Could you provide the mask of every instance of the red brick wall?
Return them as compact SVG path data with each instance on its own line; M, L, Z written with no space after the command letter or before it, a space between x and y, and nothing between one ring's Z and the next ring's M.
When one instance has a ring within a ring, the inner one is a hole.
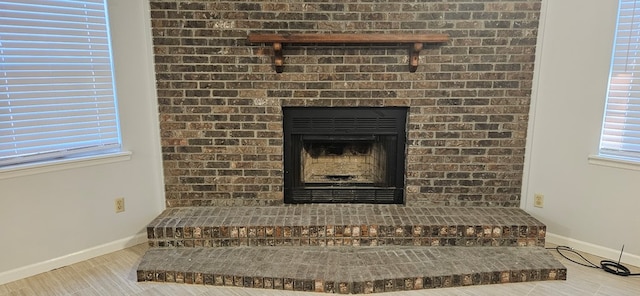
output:
M283 203L281 106L409 106L406 200L408 204L422 203L444 205L515 206L519 204L538 21L541 0L502 1L498 0L402 1L307 1L297 0L231 1L211 0L187 1L151 0L151 9L161 126L167 206L218 205L258 205ZM420 65L415 73L408 72L408 45L386 44L285 45L285 66L282 74L274 72L270 44L248 44L247 36L249 32L278 33L448 33L452 39L446 44L425 46L420 55Z

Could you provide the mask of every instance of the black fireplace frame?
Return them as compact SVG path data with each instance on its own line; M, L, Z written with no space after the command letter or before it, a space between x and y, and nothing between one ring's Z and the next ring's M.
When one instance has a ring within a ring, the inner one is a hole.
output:
M284 155L284 202L289 204L300 203L365 203L388 204L403 204L405 195L405 171L407 107L283 107ZM301 173L300 156L304 137L329 141L344 141L352 138L356 141L360 139L385 138L387 152L385 184L362 186L343 186L319 185L307 186L301 182Z

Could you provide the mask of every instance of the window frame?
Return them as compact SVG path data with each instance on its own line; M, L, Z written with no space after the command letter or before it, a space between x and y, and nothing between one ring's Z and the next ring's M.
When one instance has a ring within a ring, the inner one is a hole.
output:
M14 157L6 156L5 163L0 162L0 179L14 176L69 168L131 159L131 152L122 151L123 143L121 133L120 122L118 115L118 106L113 54L112 39L110 35L108 4L106 0L87 1L75 2L71 4L94 5L102 8L100 18L104 21L99 25L103 28L99 31L106 36L105 46L108 47L106 55L108 59L110 94L109 98L112 110L110 122L115 126L115 137L111 137L110 144L103 147L99 145L94 148L85 145L83 149L73 150L76 148L66 149L59 153L53 153L47 157L41 157L37 156L29 158L25 161L7 161L6 159L19 158L20 154ZM12 4L18 6L33 6L37 8L39 4L54 5L54 1L40 1L36 0L31 3L24 3L24 1L16 1L4 0L0 4L6 4L9 8ZM9 86L7 86L6 102L16 101L10 97ZM83 102L92 101L92 96L82 98ZM92 122L96 122L101 115L97 115ZM14 119L7 121L12 124ZM97 77L92 75L82 77ZM64 115L56 118L66 118ZM0 70L1 72L11 70ZM48 10L42 13L49 13ZM60 166L58 169L53 166ZM12 16L8 15L7 19ZM113 130L110 134L114 134Z

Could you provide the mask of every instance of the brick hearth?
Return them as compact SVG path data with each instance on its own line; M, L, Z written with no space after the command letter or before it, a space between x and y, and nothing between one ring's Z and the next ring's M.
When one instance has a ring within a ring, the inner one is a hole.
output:
M546 227L537 220L518 208L409 207L388 205L319 205L270 207L196 207L168 209L148 225L147 232L151 247L205 247L238 246L328 246L340 245L363 246L402 245L433 246L544 246Z
M531 281L566 279L566 269L543 248L546 229L544 225L520 209L512 208L407 207L395 205L317 205L308 205L257 207L199 207L168 209L148 226L147 231L151 248L144 256L138 268L138 281L148 281L308 291L347 293L364 293Z

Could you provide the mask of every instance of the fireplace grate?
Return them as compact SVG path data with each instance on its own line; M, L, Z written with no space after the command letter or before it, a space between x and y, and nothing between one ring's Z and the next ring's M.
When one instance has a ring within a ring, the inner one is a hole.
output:
M305 200L312 203L367 203L390 204L395 203L396 193L396 189L340 189L321 188L317 189L295 190L292 192L297 198Z

